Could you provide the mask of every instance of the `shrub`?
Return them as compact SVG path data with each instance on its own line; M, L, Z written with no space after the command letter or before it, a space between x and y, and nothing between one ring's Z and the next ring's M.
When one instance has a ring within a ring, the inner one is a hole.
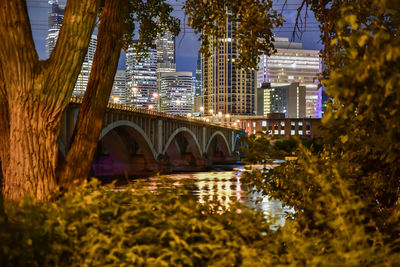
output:
M265 247L266 237L271 232L263 214L247 209L239 203L232 205L228 211L216 202L199 204L190 191L191 186L175 187L171 182L165 181L152 192L138 184L123 190L116 190L111 186L100 186L96 181L77 187L52 203L44 203L28 198L9 209L6 216L0 217L0 261L3 266L122 266L228 266L249 265L261 259L261 248Z

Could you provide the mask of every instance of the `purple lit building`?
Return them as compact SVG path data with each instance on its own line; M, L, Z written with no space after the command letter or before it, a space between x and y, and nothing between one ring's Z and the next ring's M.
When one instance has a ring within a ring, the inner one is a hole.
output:
M257 88L261 87L262 83L270 83L271 87L275 87L288 86L294 83L299 83L300 86L304 86L306 89L305 113L307 118L321 118L321 108L322 102L321 89L318 89L318 84L317 75L321 70L321 60L318 50L304 50L301 43L289 42L289 38L280 38L276 37L274 44L278 52L270 56L262 55L258 66L259 68L257 75Z

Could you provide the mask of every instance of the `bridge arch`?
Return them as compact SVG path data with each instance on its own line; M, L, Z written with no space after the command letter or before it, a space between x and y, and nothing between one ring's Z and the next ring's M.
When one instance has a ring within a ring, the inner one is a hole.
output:
M199 143L195 135L189 128L185 127L181 127L181 128L176 129L171 135L165 145L163 150L163 154L167 154L166 153L171 143L178 134L182 132L189 134L192 137L193 141L194 141L199 153L199 155L202 155L202 151Z
M217 131L213 133L209 140L207 144L205 152L206 151L208 153L210 146L212 143L214 139L214 138L221 137L224 142L226 148L228 152L228 156L231 156L232 152L229 145L228 141L225 136L221 131Z
M152 154L154 159L157 159L158 154L157 153L150 139L140 126L130 121L125 120L121 120L119 121L113 122L109 124L104 128L103 129L100 134L99 139L100 140L112 130L118 127L124 126L133 128L135 130L139 133L146 143Z

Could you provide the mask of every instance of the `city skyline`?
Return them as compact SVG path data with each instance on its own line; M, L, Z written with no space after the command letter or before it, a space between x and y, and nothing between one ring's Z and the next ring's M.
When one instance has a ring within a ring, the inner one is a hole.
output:
M198 37L188 25L184 29L182 21L181 33L176 38L176 71L191 71L195 77L197 61L197 54L200 47ZM33 36L38 54L40 59L46 59L46 39L48 32L47 18L48 14L51 10L51 6L48 1L42 0L28 1L27 0L28 11L31 21ZM303 49L320 50L322 47L320 39L320 33L317 26L316 21L311 11L309 11L309 16L307 19L307 30L301 39L296 38L292 41L299 41L303 43ZM286 20L282 28L273 31L276 36L291 38L294 25L294 21L297 13L296 9L301 1L298 0L290 0L287 7L283 12ZM181 9L183 1L168 1L173 5L174 9L172 15L178 17L183 21L184 15ZM125 55L124 51L121 55L118 69L124 69L125 63ZM274 8L281 12L283 1L278 0L274 2ZM67 2L59 0L60 4Z

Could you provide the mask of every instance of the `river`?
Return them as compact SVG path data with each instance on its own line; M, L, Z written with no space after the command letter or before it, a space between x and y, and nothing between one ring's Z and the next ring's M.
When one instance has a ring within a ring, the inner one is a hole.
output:
M290 211L286 208L282 208L281 202L277 200L268 199L268 197L263 197L261 202L256 204L255 199L259 197L244 191L241 181L242 173L243 175L244 165L234 165L228 166L213 166L212 170L205 172L197 172L177 173L162 175L176 181L188 180L190 179L195 181L195 186L192 192L198 198L201 203L207 200L215 200L214 198L218 199L222 205L228 206L233 201L237 200L249 207L254 207L263 211L266 216L277 217L276 225L282 225L284 222L285 212ZM156 183L159 177L155 176L154 177L142 178L136 178L135 181L143 181L150 184Z

